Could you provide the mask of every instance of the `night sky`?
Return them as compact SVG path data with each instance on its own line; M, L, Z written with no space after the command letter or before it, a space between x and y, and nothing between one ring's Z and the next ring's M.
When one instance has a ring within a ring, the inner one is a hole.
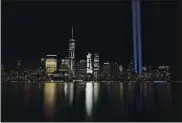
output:
M2 9L2 63L7 66L9 66L16 62L16 60L20 59L24 61L31 61L38 60L47 54L56 54L60 55L60 58L64 57L68 55L68 47L69 39L71 36L71 27L74 26L76 43L76 60L84 59L87 52L99 53L102 61L115 61L121 63L126 66L129 60L133 59L132 30L132 23L131 4L129 1L119 2L52 2L5 2ZM160 64L167 64L171 65L176 74L180 69L179 65L180 55L180 6L179 2L152 2L152 0L149 2L142 2L141 9L142 41L143 63L147 65L151 64L153 66Z

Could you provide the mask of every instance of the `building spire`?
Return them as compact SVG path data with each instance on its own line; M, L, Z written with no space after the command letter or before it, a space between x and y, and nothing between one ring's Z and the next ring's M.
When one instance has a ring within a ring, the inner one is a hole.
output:
M73 37L73 25L72 27L72 39Z

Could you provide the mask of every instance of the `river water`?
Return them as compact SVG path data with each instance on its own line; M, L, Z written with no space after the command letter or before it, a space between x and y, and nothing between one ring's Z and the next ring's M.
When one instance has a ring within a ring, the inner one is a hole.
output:
M119 122L126 121L154 121L152 122L159 121L182 121L182 83L136 83L131 84L127 83L116 83L111 85L107 84L87 82L85 86L81 85L76 85L73 83L67 83L63 84L55 83L1 83L1 118L2 122L6 121L13 122L11 121L22 122L20 121L28 122L55 121L59 122L64 121L81 121L101 121L105 122L110 121L121 121Z

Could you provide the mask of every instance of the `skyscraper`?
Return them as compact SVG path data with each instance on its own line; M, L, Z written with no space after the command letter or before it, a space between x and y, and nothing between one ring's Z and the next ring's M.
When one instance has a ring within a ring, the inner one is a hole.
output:
M103 65L103 74L104 80L109 80L110 78L110 63L109 62L105 62Z
M87 71L86 66L86 60L80 60L79 65L79 76L82 80L86 75L86 69Z
M91 58L92 54L90 53L88 53L87 58L87 74L92 74L93 73L92 62Z
M121 74L120 69L120 68L119 64L115 63L111 63L110 67L110 71L112 72L110 72L112 80L115 81L115 80L119 80Z
M41 58L40 68L44 70L45 68L45 58Z
M64 75L64 79L67 79L71 77L70 71L71 73L70 68L70 59L66 57L67 58L61 59L61 63L58 70L59 71L59 75L60 73L63 77Z
M17 70L19 70L20 69L21 61L22 60L18 60L17 63Z
M69 68L70 66L69 67L70 63L70 59L66 57L67 58L61 59L61 63L63 66L63 64L68 66Z
M52 74L52 73L57 71L57 55L47 55L46 58L45 63L46 73L48 74Z
M95 79L96 78L98 78L99 72L99 56L96 52L96 54L94 54L94 69L93 70Z
M73 26L72 29L72 36L70 40L69 41L69 47L68 52L69 52L68 56L70 60L70 66L72 74L75 75L75 42L74 35Z
M65 70L69 72L70 70L70 59L66 57L67 58L61 59L61 63L59 69L59 71L62 71L63 69L67 69Z

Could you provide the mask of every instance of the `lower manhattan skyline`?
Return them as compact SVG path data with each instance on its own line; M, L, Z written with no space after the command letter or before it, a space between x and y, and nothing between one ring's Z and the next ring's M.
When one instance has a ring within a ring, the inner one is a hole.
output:
M182 121L182 90L181 49L181 34L180 25L181 13L180 13L182 2L178 1L149 0L122 0L113 2L109 1L101 2L86 2L82 1L78 2L64 1L48 1L3 0L2 5L2 50L1 73L2 112L1 117L1 122L124 122L178 122Z
M2 37L2 47L2 61L15 61L14 64L18 60L36 60L47 54L58 54L62 57L67 56L68 43L71 36L71 27L74 26L76 43L76 59L83 59L87 52L99 52L101 59L119 62L127 66L129 60L133 60L133 44L131 4L128 0L123 2L90 3L71 3L67 2L59 3L29 3L23 2L17 3L5 2L4 11L2 22L4 22L2 29L4 33ZM178 14L179 6L178 2L143 2L141 5L141 27L143 64L155 66L159 64L168 64L176 69L178 68L177 64L179 64L179 46L178 42L179 38L178 26L179 20Z

